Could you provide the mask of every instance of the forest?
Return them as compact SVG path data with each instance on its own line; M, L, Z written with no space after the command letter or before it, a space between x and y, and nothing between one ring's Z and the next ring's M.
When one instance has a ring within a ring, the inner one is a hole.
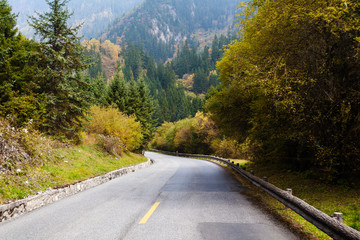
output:
M17 15L7 0L0 0L0 204L31 195L49 188L67 185L123 167L147 161L141 152L150 149L216 155L246 164L243 168L254 171L257 176L267 176L270 183L284 189L291 186L297 196L327 214L340 211L344 214L344 223L355 229L360 230L359 196L360 150L360 84L360 2L353 0L313 0L250 0L239 5L237 9L220 8L218 0L213 5L220 9L210 10L210 5L200 9L197 1L185 1L194 6L194 14L176 1L153 0L159 8L154 9L149 0L129 14L116 20L101 37L84 40L79 33L81 25L68 24L73 14L67 7L68 0L47 0L49 8L46 13L34 13L28 20L36 38L27 38L17 28ZM263 198L257 189L253 195L261 204L287 221L291 218L299 223L297 227L303 231L327 239L284 206L269 197ZM236 12L237 26L226 25L224 15ZM159 14L159 10L169 10L155 18L174 25L156 24L146 17ZM172 35L160 35L168 30L173 33L180 34L178 39ZM180 16L171 23L173 10ZM208 12L209 18L200 18ZM233 4L228 0L226 6Z
M155 127L166 121L174 121L194 116L203 106L206 92L220 83L215 68L216 61L221 58L223 45L229 44L236 37L232 34L217 36L213 39L211 53L208 46L200 50L196 45L191 46L186 40L176 53L173 61L165 63L158 61L145 50L143 45L139 46L131 43L120 47L107 40L103 42L93 39L79 44L80 38L77 34L81 26L72 27L67 23L73 14L66 8L67 1L56 1L49 3L50 12L31 17L29 21L40 41L34 41L23 36L16 28L16 17L7 2L2 0L2 13L1 70L0 116L12 125L18 127L29 127L30 122L32 128L61 140L76 142L81 141L81 133L88 130L88 123L91 118L91 106L98 106L105 110L112 107L129 117L135 116L135 121L140 123L142 132L141 142L135 150L146 148L153 135ZM190 81L186 89L182 82L186 80Z
M360 38L358 13L360 5L357 1L282 1L251 1L243 6L239 19L240 39L232 43L226 48L223 58L216 64L222 84L208 93L204 111L221 131L221 139L231 139L235 141L232 148L245 149L242 153L254 162L281 165L298 171L309 172L324 180L333 181L340 179L357 178L359 171L359 99L359 63ZM174 133L157 133L156 139L175 139L167 146L161 144L161 140L156 141L152 146L160 146L164 149L171 150L186 136L194 140L200 135L192 124L179 124ZM203 144L205 141L194 141L194 144ZM194 146L183 149L201 149ZM200 151L209 150L208 145Z
M176 50L176 45L184 40L188 40L190 45L196 45L199 40L194 33L200 30L207 32L213 32L218 33L225 29L233 28L234 16L237 4L242 1L234 0L174 0L170 1L158 0L148 0L128 15L118 19L111 24L101 37L101 40L109 40L114 43L119 44L126 44L131 43L139 47L143 44L143 47L155 60L164 62L172 58Z
M57 22L44 13L29 19L41 42L28 39L16 30L16 16L6 1L1 0L1 57L0 114L4 120L17 127L26 127L30 122L33 128L57 138L76 142L81 140L81 133L89 128L88 123L95 106L101 107L96 112L114 109L140 124L142 137L137 138L134 150L146 148L151 140L153 147L169 150L182 150L187 152L220 153L225 156L246 158L255 162L282 164L301 170L315 169L322 178L330 180L357 175L360 170L358 162L359 104L357 79L359 75L359 36L357 12L360 6L355 1L345 5L342 1L336 1L328 5L327 1L308 2L274 1L251 1L242 6L238 19L241 30L238 37L232 33L214 37L211 45L200 49L198 43L186 40L177 46L171 61L160 61L146 49L146 42L130 43L120 46L108 41L91 40L79 45L80 38L76 34L80 28L66 25L71 14L65 7L67 1L53 1L49 8L60 13ZM68 27L60 33L52 31L59 23ZM110 59L113 71L105 68L104 58ZM54 25L41 27L46 20ZM110 130L105 130L98 134L109 135ZM162 124L156 133L153 142L154 131Z

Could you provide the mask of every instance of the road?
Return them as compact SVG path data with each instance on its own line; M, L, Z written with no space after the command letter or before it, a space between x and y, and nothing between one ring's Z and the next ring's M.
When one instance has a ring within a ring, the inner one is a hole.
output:
M179 239L194 240L199 239L218 240L222 239L231 240L237 239L242 240L289 240L298 238L252 204L245 195L241 195L245 189L223 168L213 163L201 160L182 158L147 152L146 156L156 161L151 167L118 178L104 184L51 204L9 221L0 223L0 240L37 239L58 239L65 240L69 239L84 240L116 239L143 240L168 240Z

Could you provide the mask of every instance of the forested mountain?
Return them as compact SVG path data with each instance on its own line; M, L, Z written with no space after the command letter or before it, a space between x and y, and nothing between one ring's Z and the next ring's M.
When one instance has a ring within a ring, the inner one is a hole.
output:
M90 81L93 85L95 99L98 99L100 104L110 104L122 102L123 107L118 107L123 110L127 107L126 102L128 102L125 89L125 85L133 83L144 83L149 92L149 94L154 101L154 109L153 120L160 124L165 121L174 121L195 115L198 111L202 109L205 95L211 87L215 87L220 83L215 65L218 60L221 59L223 53L221 49L235 39L235 35L233 36L216 35L209 46L205 46L203 51L195 46L190 47L188 41L185 41L184 46L178 49L174 58L169 63L158 62L142 48L130 43L121 47L112 43L108 40L103 42L93 39L89 41L85 40L81 43L85 48L85 55L89 56L92 63L87 73ZM113 89L111 95L116 96L116 100L106 100L106 82L110 83L108 90ZM121 84L113 85L116 79L124 82ZM116 85L123 85L121 88Z
M216 0L146 0L143 4L134 11L124 17L117 19L101 37L102 40L109 40L118 44L121 44L130 42L138 46L143 45L144 49L157 60L165 61L173 56L176 50L176 44L187 39L191 45L196 44L200 41L199 32L202 32L201 37L205 35L210 35L211 40L215 33L226 33L234 24L234 15L240 0L224 0L220 1Z
M71 19L71 23L80 24L78 23L84 22L84 26L79 33L84 35L85 39L96 37L105 31L105 30L111 22L132 10L136 6L140 4L144 0L70 0L68 5L69 9L74 11L74 15ZM35 11L40 12L40 13L46 11L48 7L45 0L9 0L8 2L12 7L14 13L18 13L19 15L17 19L20 32L24 34L28 37L33 37L33 29L27 24L28 16L33 16Z

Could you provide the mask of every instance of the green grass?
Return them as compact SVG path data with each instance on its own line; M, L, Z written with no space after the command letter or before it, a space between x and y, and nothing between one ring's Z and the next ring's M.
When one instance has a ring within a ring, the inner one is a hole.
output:
M256 165L250 167L255 171L255 175L260 177L267 176L269 182L282 189L291 188L293 191L293 195L298 197L318 209L331 216L332 216L334 212L342 212L343 214L345 224L359 231L360 229L360 186L355 184L351 187L344 185L332 184L323 182L315 178L311 178L301 173L287 170L281 170L273 166ZM260 194L261 201L276 213L287 219L290 219L296 223L303 231L313 235L314 239L332 239L325 234L300 216L291 210L285 208L282 204L265 194Z
M143 156L131 153L125 153L119 158L97 149L96 145L82 145L71 148L60 148L54 150L52 156L48 156L48 161L41 166L34 166L28 165L23 168L21 172L11 173L0 175L0 203L5 203L11 200L23 198L29 195L35 194L39 191L43 191L51 187L59 187L70 184L103 174L123 167L137 164L148 160Z
M228 159L232 162L234 162L234 164L239 164L240 167L242 167L249 163L249 161L248 160L238 159Z

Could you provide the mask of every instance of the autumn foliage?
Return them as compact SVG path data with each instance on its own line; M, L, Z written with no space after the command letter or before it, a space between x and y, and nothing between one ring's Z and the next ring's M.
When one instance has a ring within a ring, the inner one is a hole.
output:
M359 93L360 63L359 59L360 43L359 14L360 3L354 0L316 1L303 0L299 1L287 0L254 0L245 4L240 21L241 29L241 40L233 42L225 52L223 58L217 65L223 85L213 94L207 103L206 110L210 112L212 118L224 132L242 142L248 141L258 148L256 159L263 162L276 163L282 162L299 170L314 168L319 169L323 177L330 180L342 178L351 175L355 176L360 172L359 163L360 110L359 106L360 100Z
M249 157L249 155L244 155L242 151L241 152L242 146L236 140L224 137L220 132L214 121L209 118L206 114L198 112L194 118L188 118L172 123L166 122L159 127L151 144L153 148L170 151L176 151L190 153L213 154L224 157L239 158Z
M103 147L109 152L118 155L125 151L131 151L136 149L140 147L142 140L143 136L141 132L141 128L140 123L135 121L135 116L128 116L120 112L115 108L110 107L108 108L102 108L97 106L93 106L90 110L90 121L87 127L89 133L96 135L98 144Z

